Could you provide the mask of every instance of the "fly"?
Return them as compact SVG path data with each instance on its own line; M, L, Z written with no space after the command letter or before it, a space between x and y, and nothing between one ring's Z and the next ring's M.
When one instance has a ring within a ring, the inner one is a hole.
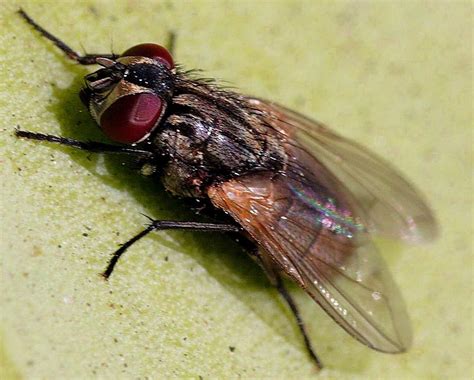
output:
M389 164L363 147L334 133L324 125L275 103L222 89L212 81L200 79L176 66L171 53L160 45L148 43L135 46L120 54L79 54L34 21L21 9L18 13L44 37L50 40L72 60L82 65L100 65L98 70L86 76L80 98L105 135L116 144L77 141L69 138L17 130L17 137L56 143L91 152L123 154L137 157L143 166L142 173L155 176L171 194L200 200L221 218L215 223L152 220L148 226L114 252L102 276L109 278L123 253L138 240L153 231L171 229L238 234L242 243L278 290L295 316L309 355L320 369L322 364L313 348L296 304L284 286L282 275L295 282L349 334L372 349L388 353L399 353L408 350L412 340L410 322L400 293L371 239L374 234L420 243L434 239L437 233L436 219L418 191Z

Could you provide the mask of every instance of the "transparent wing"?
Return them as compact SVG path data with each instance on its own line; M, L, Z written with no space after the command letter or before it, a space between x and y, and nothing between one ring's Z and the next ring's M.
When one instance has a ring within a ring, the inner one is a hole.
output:
M263 172L239 177L209 189L209 196L214 205L229 213L256 241L269 256L271 262L279 272L285 273L303 288L338 324L359 341L376 350L393 353L405 351L411 343L410 323L401 297L383 261L368 238L366 230L357 220L351 208L351 201L342 192L326 188L331 179L331 173L322 171L322 182L297 180L288 175Z
M412 243L421 243L434 239L437 234L437 223L431 211L418 191L408 182L387 162L356 143L337 135L322 124L279 105L257 99L249 99L256 113L263 114L270 126L282 133L303 148L338 179L355 201L357 213L369 231L385 236L399 238ZM311 171L311 166L304 169Z

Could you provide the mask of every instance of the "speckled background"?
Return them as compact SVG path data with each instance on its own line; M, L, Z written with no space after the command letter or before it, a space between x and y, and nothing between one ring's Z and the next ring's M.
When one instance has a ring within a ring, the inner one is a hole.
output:
M470 2L363 2L145 1L17 2L0 3L0 166L1 170L0 255L2 274L0 297L1 378L159 378L182 377L202 378L447 379L472 379L472 108L472 7ZM327 368L318 375L307 356L292 317L253 263L228 239L222 236L169 232L156 234L139 242L121 262L108 284L97 275L116 246L137 232L146 221L140 212L159 218L190 218L190 212L163 192L161 188L124 167L121 159L90 155L55 146L18 141L11 136L15 127L85 139L103 139L76 96L86 70L67 61L14 13L20 3L38 22L78 49L82 47L91 52L121 51L138 42L162 42L170 28L177 33L177 60L189 68L202 68L211 76L227 80L245 92L271 98L328 123L343 134L363 143L396 164L427 196L441 222L442 238L430 245L417 248L385 243L381 248L407 300L415 332L415 344L408 354L393 356L372 352L346 335L297 288L293 292L301 304L315 345Z

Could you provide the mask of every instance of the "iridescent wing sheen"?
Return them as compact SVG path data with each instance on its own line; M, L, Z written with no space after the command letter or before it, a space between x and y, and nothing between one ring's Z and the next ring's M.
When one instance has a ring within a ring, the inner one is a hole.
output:
M379 351L395 353L405 351L411 343L410 323L400 294L382 259L370 239L370 234L374 233L399 238L415 243L430 240L437 235L436 222L430 210L418 192L389 164L364 148L332 132L323 125L278 105L257 99L247 98L250 114L278 134L280 143L287 155L282 169L277 172L257 172L238 177L210 188L208 194L214 205L229 213L263 249L273 270L285 273L303 288L334 320L359 341Z
M268 121L269 125L283 134L291 141L300 146L336 177L354 200L357 214L369 231L384 236L399 238L412 243L420 243L432 240L437 236L437 223L431 211L418 191L406 180L388 162L354 142L344 138L331 131L322 124L277 104L257 99L248 99L257 113L262 114ZM311 167L306 166L304 169L311 171Z
M359 341L376 350L394 353L403 351L411 344L411 333L409 320L401 297L384 263L369 239L366 231L352 211L352 200L337 188L326 187L336 180L314 160L315 168L320 176L319 182L314 179L302 181L284 173L261 172L238 177L210 188L208 194L214 205L230 214L264 250L273 269L286 274L302 287L338 324Z

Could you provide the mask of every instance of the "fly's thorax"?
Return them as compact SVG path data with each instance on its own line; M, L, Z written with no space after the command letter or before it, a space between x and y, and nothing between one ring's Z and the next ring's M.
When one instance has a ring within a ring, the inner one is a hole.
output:
M196 167L184 163L178 160L171 160L164 166L161 179L164 186L167 190L173 194L181 197L198 198L203 198L207 197L206 190L210 178L209 173L204 170L197 169Z
M250 172L264 170L277 171L282 168L287 159L286 154L277 136L272 129L266 127L257 120L250 123L246 120L234 117L216 107L213 111L208 108L203 112L175 113L166 118L154 137L154 141L159 151L164 152L167 158L163 173L163 181L167 189L176 195L198 197L206 196L208 187L213 183L242 175Z

